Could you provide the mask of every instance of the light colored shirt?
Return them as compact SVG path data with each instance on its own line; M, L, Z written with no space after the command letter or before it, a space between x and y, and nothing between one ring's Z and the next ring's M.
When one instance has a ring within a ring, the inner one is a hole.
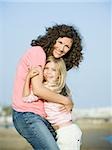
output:
M65 111L61 110L62 105L60 104L49 102L44 102L44 107L47 117L46 119L53 125L55 126L56 125L61 125L65 123L70 122L72 120L71 113L64 110Z
M61 104L50 102L45 101L44 103L44 107L46 114L46 118L51 124L55 126L60 125L58 126L65 124L65 123L69 123L72 119L71 113L64 110L64 112L61 108L61 107L65 107ZM38 97L34 95L32 91L31 90L31 94L29 96L23 97L23 101L27 103L32 103L34 101L38 101L39 99ZM57 88L55 84L52 84L48 82L44 82L44 86L49 89L56 92L56 90L58 94L60 91L58 91L58 86Z
M64 110L65 111L61 110L61 107L65 107L61 104L55 103L45 101L44 104L44 108L47 116L47 120L54 126L60 125L59 126L66 123L70 122L72 120L71 113ZM56 92L56 93L60 93L62 89L58 89L60 88L55 84L48 82L44 82L44 86L49 89Z
M32 112L36 114L38 114L42 116L46 116L44 109L44 105L42 100L35 101L31 103L25 103L22 98L23 89L27 73L28 73L28 69L32 67L36 67L40 65L43 67L44 67L46 60L46 56L44 50L39 46L33 46L35 47L31 47L23 56L20 60L19 63L17 67L15 80L14 85L14 87L12 101L13 99L12 104L13 109L19 112Z

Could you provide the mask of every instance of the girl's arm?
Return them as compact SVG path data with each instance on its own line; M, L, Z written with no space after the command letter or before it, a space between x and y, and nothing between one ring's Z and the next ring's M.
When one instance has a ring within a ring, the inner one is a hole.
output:
M31 78L37 75L38 73L38 71L37 70L33 68L33 69L30 70L27 75L26 78L23 89L23 97L22 98L24 102L29 103L33 102L38 100L38 97L34 95L30 87Z
M23 102L27 103L32 102L31 99L33 98L31 98L30 85L30 80L31 80L29 76L29 74L28 74L25 80L24 86L23 89L23 96L22 94L23 97L22 98Z
M30 94L30 79L28 75L27 76L24 84L23 91L23 97L29 96Z

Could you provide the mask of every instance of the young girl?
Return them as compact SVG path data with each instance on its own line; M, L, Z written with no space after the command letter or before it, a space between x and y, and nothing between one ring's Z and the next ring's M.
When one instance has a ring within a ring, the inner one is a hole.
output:
M47 100L45 100L44 103L44 107L46 115L46 118L52 125L56 130L57 134L57 138L58 138L57 142L60 149L61 150L78 150L80 149L80 145L81 137L82 133L79 127L75 124L73 124L71 116L71 112L66 111L66 110L62 104L55 103L51 102L47 102ZM66 69L65 64L62 58L58 59L57 59L52 56L51 56L49 57L48 58L45 67L43 71L43 78L44 76L43 82L44 86L49 89L57 93L60 93L65 85L66 73ZM42 82L42 72L41 68L35 69L37 68L32 68L27 75L26 80L24 87L23 94L23 101L26 102L33 102L38 100L40 99L31 92L30 91L29 84L30 86L30 79L37 75L39 72L39 75ZM68 97L69 95L70 97L70 93L68 88L66 87Z

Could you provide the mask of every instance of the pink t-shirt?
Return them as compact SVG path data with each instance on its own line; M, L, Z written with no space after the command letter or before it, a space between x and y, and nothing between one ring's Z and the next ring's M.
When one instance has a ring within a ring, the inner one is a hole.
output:
M71 121L72 119L71 112L65 111L64 109L64 111L60 109L62 106L62 104L61 104L50 102L45 101L44 103L44 107L46 114L46 119L53 125L62 125ZM32 90L31 93L29 96L23 97L23 101L26 103L33 103L35 101L39 101L39 98L33 94Z
M44 109L44 106L43 101L39 100L31 103L25 103L22 98L22 95L24 84L26 77L26 76L28 72L28 68L34 67L38 67L36 66L40 65L44 67L46 60L46 56L44 50L39 46L34 46L36 47L31 47L24 55L21 59L17 67L15 80L13 93L13 97L12 100L13 98L12 106L14 110L21 112L32 112L36 114L38 114L44 117L45 116L46 116Z
M45 101L44 103L44 107L46 114L46 119L53 125L62 125L62 124L70 122L72 119L71 112L68 112L64 110L64 111L60 109L62 106L62 104L54 103ZM39 98L36 96L31 92L31 94L29 96L23 97L23 101L26 103L33 103L35 101L39 101Z

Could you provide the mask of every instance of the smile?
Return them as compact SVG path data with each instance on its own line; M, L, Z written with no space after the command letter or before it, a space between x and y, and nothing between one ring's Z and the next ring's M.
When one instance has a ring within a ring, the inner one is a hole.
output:
M59 55L63 54L59 51L54 51Z

